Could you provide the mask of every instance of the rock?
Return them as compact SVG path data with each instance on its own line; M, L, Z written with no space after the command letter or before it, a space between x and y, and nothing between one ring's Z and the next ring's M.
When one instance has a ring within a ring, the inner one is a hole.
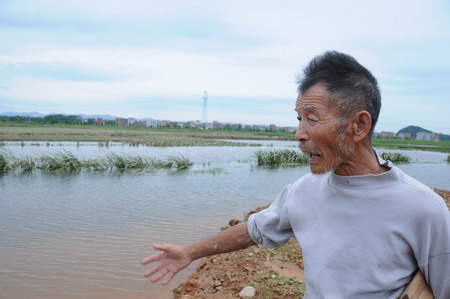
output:
M221 281L217 279L217 280L214 281L214 287L222 286L222 282Z
M255 288L251 286L245 286L247 287L243 288L239 294L240 297L243 298L253 298L255 296L256 292Z

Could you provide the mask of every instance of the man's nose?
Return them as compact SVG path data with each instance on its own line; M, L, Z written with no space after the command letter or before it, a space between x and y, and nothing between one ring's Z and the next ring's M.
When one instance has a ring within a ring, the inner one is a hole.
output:
M303 121L300 121L298 126L297 129L295 136L295 140L300 141L304 141L308 140L308 136L307 132L303 123Z

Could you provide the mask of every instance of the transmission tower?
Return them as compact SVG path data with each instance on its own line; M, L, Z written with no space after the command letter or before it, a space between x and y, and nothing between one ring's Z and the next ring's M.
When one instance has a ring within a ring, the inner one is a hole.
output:
M204 91L203 98L203 105L202 116L202 120L203 124L206 124L208 121L207 110L207 106L208 96L207 91Z

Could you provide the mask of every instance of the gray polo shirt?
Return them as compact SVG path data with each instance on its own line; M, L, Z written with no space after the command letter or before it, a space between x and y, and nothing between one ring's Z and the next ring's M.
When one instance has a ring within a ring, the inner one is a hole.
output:
M307 292L305 298L397 298L401 293L418 267L423 272L437 299L450 299L450 213L443 199L427 187L404 173L390 162L380 161L391 169L387 172L378 175L340 176L330 172L322 175L308 174L283 189L269 208L251 216L248 222L248 232L253 240L268 247L282 246L292 237L296 237L303 251Z

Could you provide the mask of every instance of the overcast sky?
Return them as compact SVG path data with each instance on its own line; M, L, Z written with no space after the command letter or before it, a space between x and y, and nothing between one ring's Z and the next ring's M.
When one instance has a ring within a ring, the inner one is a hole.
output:
M150 118L185 121L202 119L203 90L208 90L208 121L297 126L294 109L296 90L295 77L314 56L331 49L347 53L355 57L378 78L383 98L383 105L376 131L397 131L408 125L417 125L436 132L450 134L450 1L418 0L396 1L391 0L363 1L297 1L233 0L222 1L86 0L56 0L52 1L0 0L0 112L17 112L109 114L121 117Z

